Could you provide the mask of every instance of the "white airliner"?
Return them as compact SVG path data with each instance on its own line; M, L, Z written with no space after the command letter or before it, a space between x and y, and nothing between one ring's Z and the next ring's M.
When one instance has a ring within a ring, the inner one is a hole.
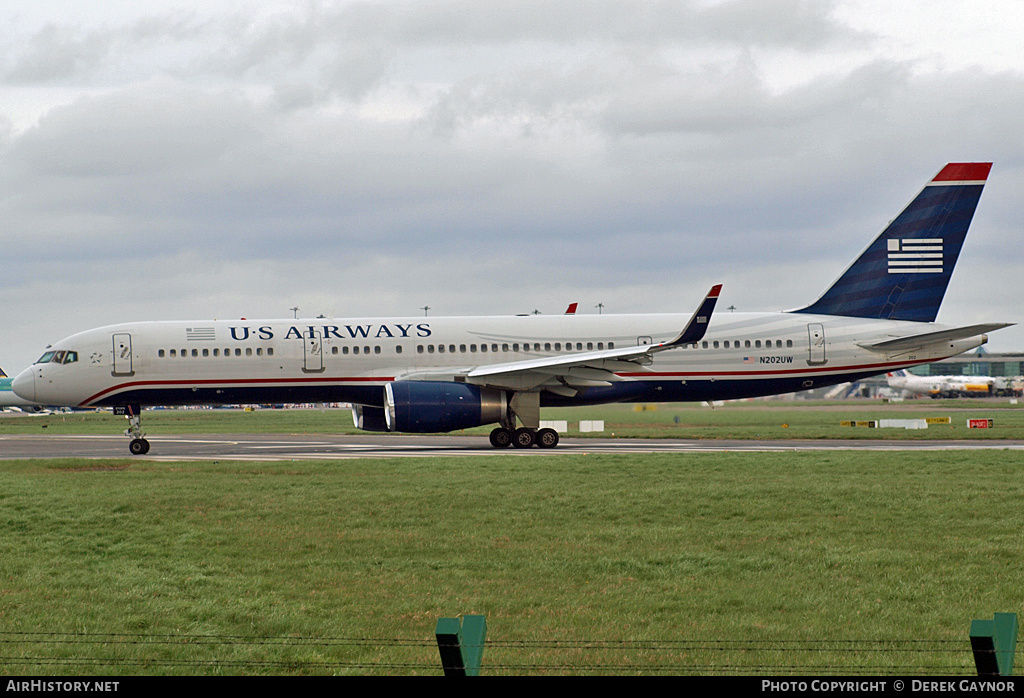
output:
M1019 395L1019 390L1013 386L1012 380L987 376L951 375L917 376L901 370L887 373L887 382L889 387L920 395L927 395L933 398L952 397L1002 397Z
M710 320L721 286L714 286L692 316L674 314L403 318L158 322L127 323L81 332L51 345L37 362L16 377L13 390L24 399L46 403L112 408L129 418L130 451L137 455L150 450L139 421L142 407L155 405L350 402L357 427L367 430L430 433L497 423L489 438L494 447L555 447L558 433L540 427L540 407L626 402L708 401L778 394L837 384L949 357L986 343L986 333L1010 323L950 327L933 324L992 163L956 163L945 166L818 300L798 310L766 313L730 313Z

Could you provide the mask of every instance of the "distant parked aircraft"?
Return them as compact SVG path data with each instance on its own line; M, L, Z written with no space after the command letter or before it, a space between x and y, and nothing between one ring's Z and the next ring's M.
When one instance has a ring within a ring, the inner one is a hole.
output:
M1012 381L1002 378L983 376L948 375L934 376L916 376L903 370L887 373L887 382L890 387L919 395L926 395L937 398L969 397L1018 396L1022 393L1019 388L1015 388Z

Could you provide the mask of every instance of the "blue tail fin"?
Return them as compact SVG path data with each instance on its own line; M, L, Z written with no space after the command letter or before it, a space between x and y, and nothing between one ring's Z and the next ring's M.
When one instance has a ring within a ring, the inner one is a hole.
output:
M945 166L867 249L816 302L795 312L856 317L933 322L936 317L992 164L990 163L952 163Z

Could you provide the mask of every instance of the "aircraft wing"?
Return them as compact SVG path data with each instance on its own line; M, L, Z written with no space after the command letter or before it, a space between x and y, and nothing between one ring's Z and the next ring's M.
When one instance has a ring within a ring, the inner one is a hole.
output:
M891 339L873 343L858 343L858 346L871 351L886 352L920 348L928 345L975 336L1010 326L1016 323L987 323L967 326Z
M658 344L643 345L547 357L474 367L451 376L456 380L474 384L519 391L544 389L563 395L573 396L583 387L606 386L626 379L616 375L616 371L634 371L655 353L696 343L702 339L705 334L721 289L721 284L712 287L685 327L672 340ZM402 377L406 379L421 380L437 379L435 372L421 372Z

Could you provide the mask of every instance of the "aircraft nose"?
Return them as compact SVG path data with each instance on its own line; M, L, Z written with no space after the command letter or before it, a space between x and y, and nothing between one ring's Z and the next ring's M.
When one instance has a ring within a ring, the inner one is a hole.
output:
M25 400L36 401L35 377L34 372L30 367L19 373L12 381L11 386L14 393Z

